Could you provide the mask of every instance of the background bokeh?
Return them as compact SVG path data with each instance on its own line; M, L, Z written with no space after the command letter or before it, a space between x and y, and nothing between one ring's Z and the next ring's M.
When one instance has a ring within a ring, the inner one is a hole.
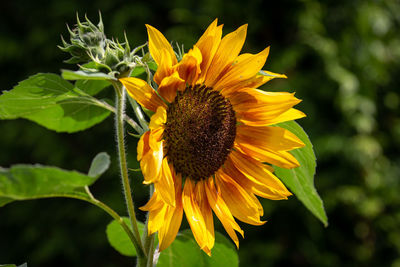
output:
M61 68L76 68L61 62L69 57L58 49L61 34L67 37L66 24L74 25L76 11L97 23L98 11L102 12L107 35L122 39L125 30L132 46L144 43L147 37L144 24L148 23L160 29L168 39L183 43L188 50L212 20L218 17L226 33L245 23L249 23L248 36L243 51L255 53L270 45L271 51L265 69L288 75L289 79L271 81L262 89L277 91L294 91L303 102L297 106L309 116L299 121L312 140L318 160L315 184L324 202L330 225L326 228L293 197L286 201L262 201L268 223L259 227L244 225L245 239L241 240L239 254L242 266L400 266L400 89L400 2L396 0L325 0L282 1L200 0L141 1L15 0L0 2L0 90L9 90L20 81L38 72L59 73ZM104 229L111 218L99 209L74 200L51 199L12 203L0 210L0 264L28 262L28 266L132 266L132 259L121 256L108 245ZM0 166L5 167L18 163L38 163L87 172L91 159L99 152L106 151L111 155L113 166L93 187L94 194L122 214L125 212L118 174L113 132L114 120L110 118L87 131L73 134L57 134L26 120L0 121ZM137 207L146 201L147 189L140 184L140 177L132 176ZM127 137L130 167L135 167L135 138ZM139 219L143 221L144 215L139 213Z

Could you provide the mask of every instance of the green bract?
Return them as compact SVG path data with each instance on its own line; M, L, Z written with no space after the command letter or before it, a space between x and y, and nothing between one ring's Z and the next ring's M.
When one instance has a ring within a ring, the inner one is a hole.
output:
M66 79L99 79L113 79L126 76L137 66L145 66L147 62L153 60L148 56L140 57L135 54L146 45L140 46L132 50L126 36L124 42L121 43L117 40L107 39L104 30L104 26L100 15L98 26L94 24L85 16L85 22L80 22L78 15L76 27L72 29L68 28L70 39L69 43L62 37L63 46L58 46L61 50L70 54L72 57L64 62L74 64L78 63L82 64L91 63L87 65L80 66L80 69L74 76L72 71L68 71L62 76Z

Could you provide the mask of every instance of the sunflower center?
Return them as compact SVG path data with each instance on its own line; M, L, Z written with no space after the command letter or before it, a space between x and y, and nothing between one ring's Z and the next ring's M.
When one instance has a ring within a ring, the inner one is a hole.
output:
M184 91L178 91L173 103L169 107L167 111L167 119L163 136L165 143L166 154L169 162L173 164L176 172L197 181L210 177L223 165L232 148L236 134L236 117L229 100L223 97L219 92L215 91L210 88L203 85L197 85L193 86L187 86Z

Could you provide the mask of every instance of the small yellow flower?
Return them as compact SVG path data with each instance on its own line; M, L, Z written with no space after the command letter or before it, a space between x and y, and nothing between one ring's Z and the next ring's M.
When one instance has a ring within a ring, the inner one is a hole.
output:
M305 146L293 133L285 129L271 125L304 117L303 113L292 107L300 102L293 94L284 92L274 93L255 89L275 77L285 78L287 76L266 71L270 76L259 75L259 72L264 65L269 52L269 47L257 54L239 54L244 43L248 25L242 26L222 38L222 25L218 26L216 19L208 28L196 44L178 61L171 46L164 36L156 29L147 25L150 52L158 66L153 80L158 84L157 92L143 80L135 78L126 78L120 79L130 95L144 107L154 112L149 125L150 130L143 134L138 144L138 157L144 177L144 184L154 184L155 192L147 204L141 209L149 212L148 234L158 232L160 250L167 248L174 240L180 227L184 211L194 236L201 249L210 255L214 242L213 211L237 247L239 243L235 230L243 236L243 232L234 218L253 225L262 225L263 208L256 196L274 200L287 199L291 194L275 175L270 164L285 168L299 167L299 163L288 151Z

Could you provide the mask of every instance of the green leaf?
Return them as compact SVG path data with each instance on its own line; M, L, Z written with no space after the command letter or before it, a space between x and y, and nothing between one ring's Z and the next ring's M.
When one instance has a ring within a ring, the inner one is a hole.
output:
M287 122L278 124L277 126L285 128L297 136L305 143L305 147L291 151L292 155L300 162L300 167L292 169L285 169L274 166L276 175L283 181L303 204L326 226L328 225L328 220L324 208L322 199L319 196L314 185L314 178L316 166L316 158L313 149L313 147L307 135L301 127L294 121Z
M107 225L106 231L107 237L109 242L113 248L123 255L128 256L136 256L136 250L130 239L122 227L117 221L113 220L112 222ZM144 224L138 221L138 226L140 234L142 234L144 229ZM128 225L132 231L130 219L126 217L123 217L124 222Z
M17 164L8 169L0 168L0 207L15 200L24 200L53 197L61 197L67 194L73 194L83 198L88 195L82 192L85 186L88 186L94 183L98 177L91 177L76 171L69 171L53 167L38 165L33 165Z
M141 66L138 66L136 67L132 70L131 77L136 77L144 73L145 73L145 68Z
M72 84L64 80L60 76L53 74L37 74L21 82L10 91L4 91L0 98L0 119L10 119L23 118L31 120L49 129L59 132L67 132L71 133L87 129L99 123L109 116L110 111L93 104L87 96L83 96L76 90Z
M137 66L132 70L131 77L136 77L144 73L145 73L145 68L141 66ZM150 70L155 71L157 70L157 64L153 61L149 62L147 64Z
M83 79L84 80L116 80L114 77L101 72L88 72L80 70L76 71L66 70L62 70L62 77L66 80L79 80Z
M92 96L96 95L97 94L107 87L110 86L110 82L103 80L77 80L75 83L75 87L79 88L79 89L88 94Z
M226 266L233 267L239 266L239 259L235 248L232 242L223 235L215 231L215 244L212 250L212 256L210 257L200 249L193 237L191 230L184 230L178 234L171 246L161 252L158 262L157 267L189 266L208 267Z
M92 161L88 174L88 176L93 177L98 177L101 175L109 168L110 164L110 156L105 152L100 152L102 153L97 154L93 160Z
M2 207L9 203L13 201L13 199L4 197L0 197L0 207Z
M158 67L156 63L153 61L147 63L150 69L154 71L157 71Z

